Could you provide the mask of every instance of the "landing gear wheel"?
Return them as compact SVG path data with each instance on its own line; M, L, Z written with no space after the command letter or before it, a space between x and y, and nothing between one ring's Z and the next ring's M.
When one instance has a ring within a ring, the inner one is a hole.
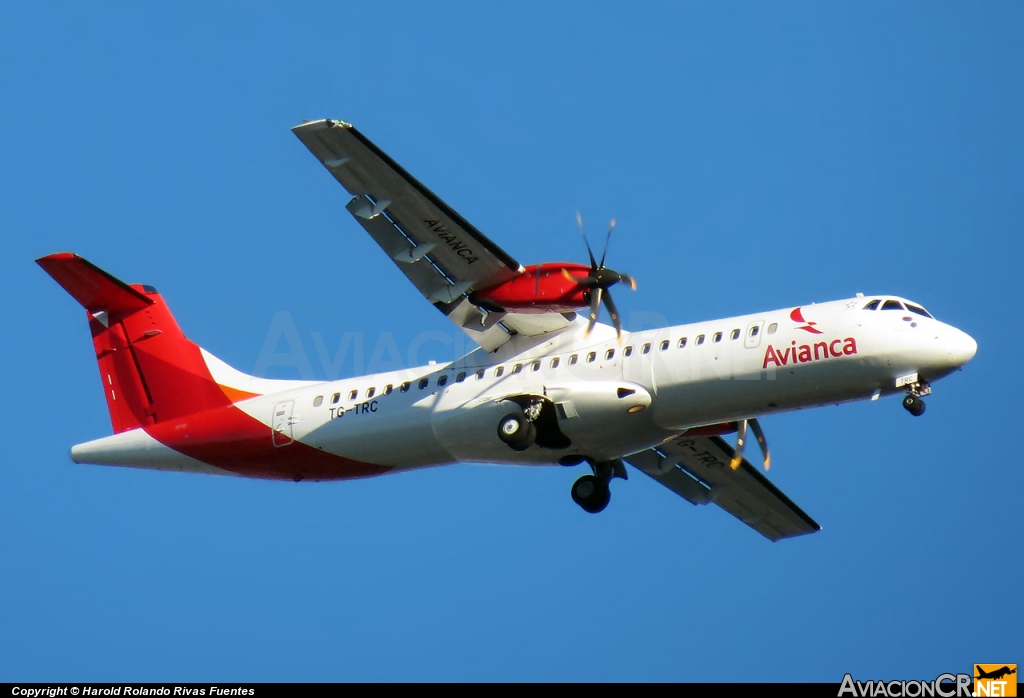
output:
M926 406L924 402L920 397L913 395L907 395L903 400L903 407L914 416L920 416L925 412Z
M586 475L579 478L572 486L571 495L574 501L585 511L589 513L598 513L605 509L610 500L610 490L607 482L592 475Z
M536 439L536 427L520 413L512 413L501 419L498 424L497 433L500 439L514 450L523 451L530 447Z

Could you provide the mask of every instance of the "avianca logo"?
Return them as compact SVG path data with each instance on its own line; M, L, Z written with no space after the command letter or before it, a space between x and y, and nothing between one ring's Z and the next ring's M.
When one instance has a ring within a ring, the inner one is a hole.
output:
M829 342L819 342L812 345L805 344L797 346L796 341L792 341L793 346L779 349L771 345L767 347L763 363L763 369L767 368L771 361L776 367L791 364L811 362L846 355L853 355L857 353L857 346L854 338L849 337L844 339L836 339Z
M802 326L797 327L797 329L801 329L813 334L822 334L822 332L814 327L817 323L813 321L806 321L803 317L801 307L797 307L791 312L790 316L793 321L797 323L803 323Z

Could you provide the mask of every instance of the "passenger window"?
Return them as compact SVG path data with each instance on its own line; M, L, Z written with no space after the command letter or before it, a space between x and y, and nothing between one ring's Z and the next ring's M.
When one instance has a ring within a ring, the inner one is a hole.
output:
M687 337L683 337L678 340L678 348L683 348L685 347L687 343Z
M749 335L751 338L757 336L759 332L760 326L758 325L754 325L750 327Z
M720 332L716 332L713 336L713 342L720 342L722 338L722 333Z
M521 364L516 363L513 367L512 372L513 374L517 374L521 372L522 368L522 364Z
M340 393L334 393L331 399L331 404L336 404L339 402L340 398Z
M903 305L899 301L893 300L887 300L882 306L882 310L904 310Z
M570 365L574 365L576 364L578 359L578 355L574 354L569 357L568 364Z
M647 354L650 352L651 348L651 344L649 343L645 343L642 347L642 354Z
M740 330L738 329L734 329L730 335L732 340L735 340L739 338L740 334Z
M587 353L586 361L589 363L594 361L596 357L596 352L591 352Z
M476 372L475 376L477 380L482 380L484 377L485 373L485 369L480 369Z
M778 328L778 324L776 323L771 323L768 328L767 330L767 334L771 335L776 333L776 332Z
M495 378L500 377L503 375L504 371L504 367L502 366L497 366L495 370Z
M701 334L696 337L696 339L695 343L698 345L702 345L704 342L705 335Z
M631 345L627 345L624 350L624 356L627 357L631 356L633 352L633 346Z
M428 386L429 380L428 378L425 378L421 379L418 385L419 390L420 389L424 389Z
M366 396L367 398L371 398L373 397L375 393L375 387L371 387L367 389Z
M464 381L466 377L466 372L459 372L455 378L455 382L460 383Z
M538 371L540 368L540 361L534 361L531 366L531 370L534 371Z
M558 367L559 363L559 359L560 358L556 357L552 359L550 364L553 369Z
M670 343L669 340L663 340L660 344L660 351L664 351L668 349Z
M442 374L438 376L437 380L437 384L440 388L440 386L444 386L447 382L448 378L447 374Z
M606 360L610 360L614 357L615 353L615 349L608 349L606 352L605 356Z
M356 399L358 394L358 391L354 389L350 392L349 396L349 400L351 401Z
M919 306L908 303L907 302L906 306L908 310L922 316L934 319L926 310Z
M391 394L393 390L393 386L391 384L387 384L384 389L383 391L383 395L387 395Z
M410 388L410 382L405 382L401 384L400 388L400 392L408 392Z
M880 299L874 299L866 304L862 309L869 310L876 310L880 303Z
M314 398L313 405L315 407L319 407L323 402L323 396L317 396Z

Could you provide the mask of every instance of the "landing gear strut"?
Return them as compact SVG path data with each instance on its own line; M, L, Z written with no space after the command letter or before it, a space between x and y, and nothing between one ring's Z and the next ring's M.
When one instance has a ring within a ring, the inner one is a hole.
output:
M612 461L590 462L594 474L581 476L573 485L571 492L572 499L585 511L589 513L599 513L606 508L610 500L610 492L609 483L612 478L618 477L622 479L627 479L627 473L621 459Z
M903 400L903 407L914 416L920 416L925 412L926 406L921 397L931 394L931 388L925 381L911 383L907 389L908 394Z

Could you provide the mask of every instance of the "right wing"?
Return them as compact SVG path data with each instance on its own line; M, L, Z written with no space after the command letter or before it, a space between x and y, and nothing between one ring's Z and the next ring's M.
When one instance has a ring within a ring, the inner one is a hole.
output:
M735 450L719 437L691 437L681 436L652 449L628 456L624 460L693 504L714 503L772 541L817 532L821 527L779 490L745 458L735 471L728 467Z
M350 124L341 121L321 120L303 124L291 130L353 197L345 207L425 298L485 349L493 350L509 339L512 333L536 335L568 327L575 314L544 313L530 314L490 312L472 303L468 296L475 290L482 290L515 278L522 273L522 266L412 176Z

